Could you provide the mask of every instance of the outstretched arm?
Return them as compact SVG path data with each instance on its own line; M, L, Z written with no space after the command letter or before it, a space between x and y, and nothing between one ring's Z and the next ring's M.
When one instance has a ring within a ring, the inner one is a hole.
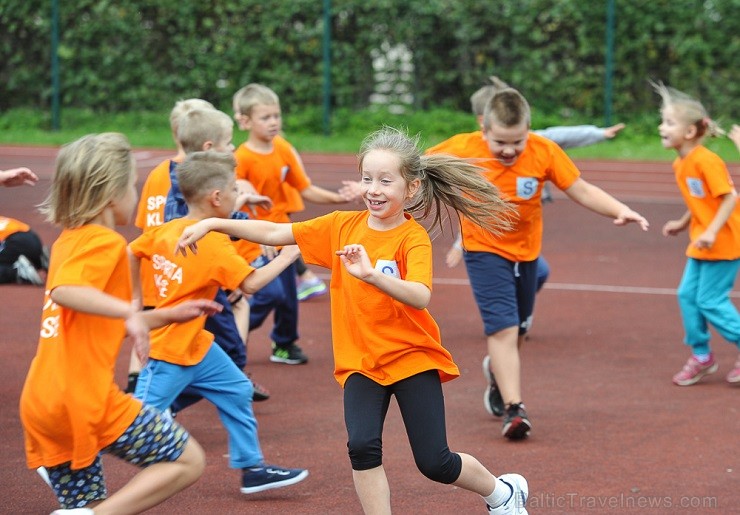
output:
M343 249L336 251L347 271L353 276L376 287L398 301L418 309L424 309L428 304L431 298L431 292L427 286L418 282L408 281L384 274L373 267L364 247L358 243L351 245L345 245Z
M571 199L592 211L607 217L614 218L614 225L625 225L631 222L638 223L644 231L648 230L649 224L644 217L613 197L602 189L587 182L579 177L569 188L564 191Z
M38 178L30 169L23 167L19 168L11 169L3 171L0 171L0 184L1 184L7 187L12 187L24 185L34 186L38 182Z
M211 231L220 232L235 237L266 245L277 246L292 245L296 243L292 230L292 223L278 223L256 220L239 220L216 218L207 218L185 228L174 251L186 255L189 247L193 253L197 253L197 241Z

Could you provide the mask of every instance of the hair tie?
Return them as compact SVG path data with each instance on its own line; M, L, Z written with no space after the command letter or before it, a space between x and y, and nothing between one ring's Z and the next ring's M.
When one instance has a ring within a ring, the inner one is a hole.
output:
M711 122L711 118L707 116L702 119L702 122L705 127L709 127L709 126Z

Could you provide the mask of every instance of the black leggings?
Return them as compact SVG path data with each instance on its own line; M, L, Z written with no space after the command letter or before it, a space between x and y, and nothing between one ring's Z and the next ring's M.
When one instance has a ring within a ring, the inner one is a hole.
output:
M457 480L461 472L462 461L459 455L450 451L446 437L444 398L439 375L436 370L430 370L410 377L388 386L383 386L358 373L352 374L344 384L344 406L345 422L348 434L348 451L353 470L368 470L382 465L382 431L391 396L395 395L403 419L417 468L428 478L441 483L450 484Z

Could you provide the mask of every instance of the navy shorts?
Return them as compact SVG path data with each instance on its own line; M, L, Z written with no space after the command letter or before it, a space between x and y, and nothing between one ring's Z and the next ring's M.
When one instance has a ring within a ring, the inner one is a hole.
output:
M478 306L484 326L485 334L490 335L511 327L518 326L520 335L527 333L532 317L537 287L537 260L526 262L514 262L489 252L464 252L464 258L474 297Z

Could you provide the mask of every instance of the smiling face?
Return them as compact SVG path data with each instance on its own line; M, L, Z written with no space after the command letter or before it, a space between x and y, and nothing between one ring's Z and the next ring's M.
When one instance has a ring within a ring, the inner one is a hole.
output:
M361 182L362 196L371 216L370 226L374 228L388 230L396 227L405 222L404 211L405 202L415 194L419 187L420 183L419 179L414 179L411 183L407 183L400 171L400 158L387 150L370 150L363 159L361 169Z
M492 123L490 127L484 131L484 136L489 148L495 159L505 166L511 166L515 164L518 158L525 149L529 131L529 124L525 120L520 123L512 126L506 127L497 123Z
M672 105L667 105L661 111L661 123L658 128L662 146L667 149L674 149L681 153L684 148L691 143L694 138L696 133L694 124L690 124L685 121L683 116L681 110Z

